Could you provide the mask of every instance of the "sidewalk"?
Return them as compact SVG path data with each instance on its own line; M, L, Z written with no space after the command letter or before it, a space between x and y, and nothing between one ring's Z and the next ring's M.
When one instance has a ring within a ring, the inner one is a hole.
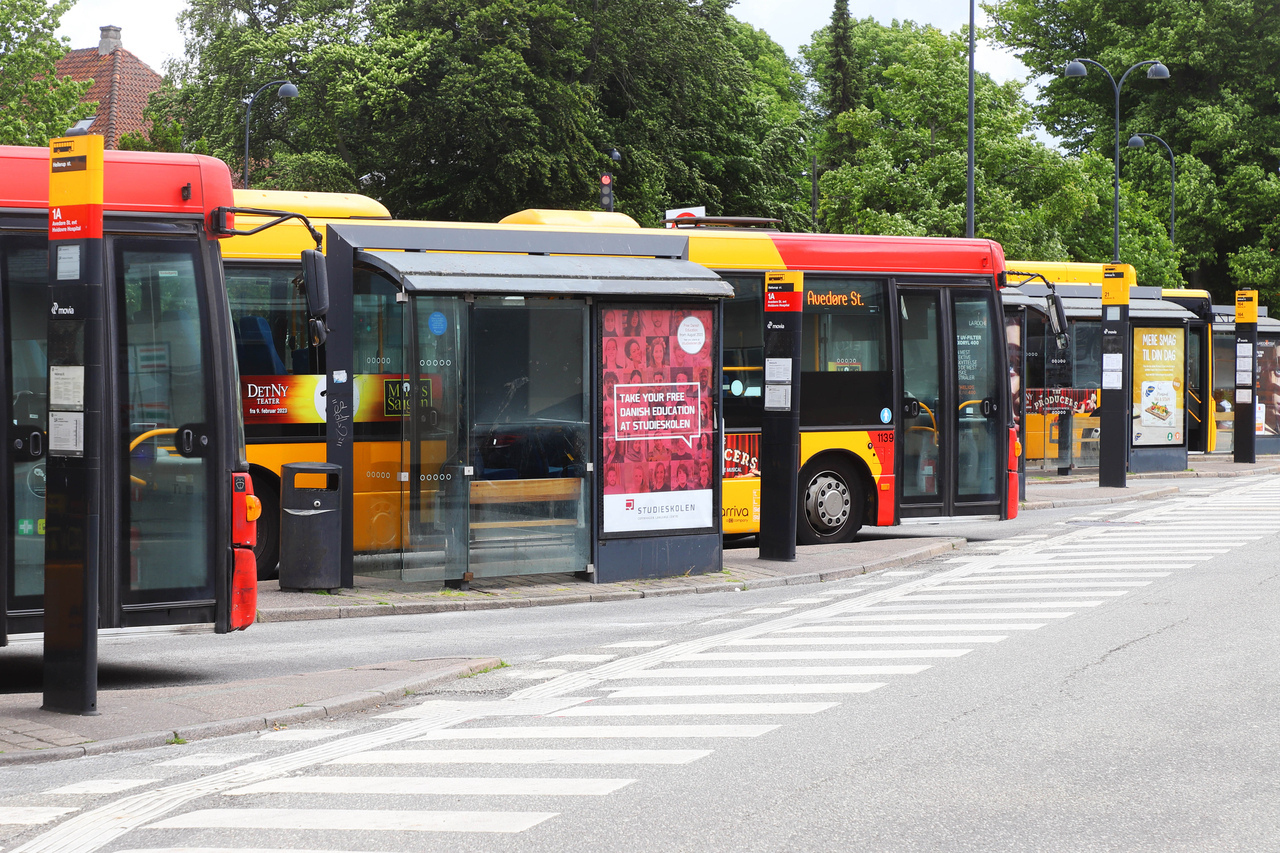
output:
M100 717L75 717L39 711L40 694L0 694L0 766L98 754L271 728L376 706L393 697L498 666L497 658L451 659L368 664L364 667L223 684L102 692ZM715 574L601 584L583 581L570 574L476 579L467 591L445 589L442 585L356 577L356 588L333 595L283 592L275 581L259 584L259 623L571 604L821 583L919 562L966 546L964 538L915 536L865 540L842 545L800 546L793 564L758 560L755 548L730 548L724 552L724 571ZM1159 499L1179 492L1178 485L1154 481L1198 477L1231 477L1280 473L1280 457L1267 457L1252 465L1235 465L1227 458L1193 457L1189 472L1130 475L1128 488L1098 488L1096 472L1066 477L1029 477L1023 512L1054 507L1101 505ZM221 719L220 707L235 707L236 718Z

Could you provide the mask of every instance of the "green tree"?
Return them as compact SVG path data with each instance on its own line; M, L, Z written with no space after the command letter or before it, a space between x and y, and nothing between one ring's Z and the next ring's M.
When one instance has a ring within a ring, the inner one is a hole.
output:
M299 85L300 96L284 107L264 93L252 108L250 158L256 186L317 186L356 189L378 196L399 217L493 220L523 207L593 208L599 172L615 171L619 208L652 225L669 206L704 203L715 212L768 214L799 222L803 83L776 44L727 15L727 0L313 0L194 0L182 19L187 35L187 55L170 69L180 94L176 113L190 138L207 138L213 152L234 163L243 160L244 97L265 81L287 78ZM616 167L604 153L614 146L624 153Z
M1148 59L1163 60L1172 74L1167 81L1148 81L1140 71L1129 76L1121 97L1121 146L1132 132L1153 132L1166 140L1178 157L1177 246L1181 271L1191 286L1210 289L1218 301L1226 301L1236 287L1257 286L1274 308L1280 303L1280 264L1273 262L1280 183L1275 173L1280 157L1280 105L1275 93L1275 58L1280 52L1280 21L1273 2L1251 1L1164 0L1159 4L1126 0L1073 0L1050 4L1029 0L995 0L984 5L993 21L996 38L1014 49L1033 73L1051 75L1036 110L1037 118L1072 151L1092 150L1110 157L1114 142L1114 93L1105 76L1092 66L1086 79L1063 79L1063 66L1072 58L1087 57L1102 63L1117 77L1133 63ZM1169 198L1168 158L1162 153L1124 150L1121 159L1126 181L1153 200Z
M0 144L21 145L46 145L49 139L60 135L77 121L92 113L97 104L81 104L80 100L93 81L75 82L67 78L57 79L54 64L68 52L68 44L54 35L62 15L74 4L74 0L0 0L0 108Z
M831 150L845 153L823 176L821 208L828 230L857 233L964 236L967 184L967 37L908 22L883 26L869 18L854 24L856 63L866 74L858 105L836 117ZM981 73L975 83L975 222L977 235L1000 241L1008 257L1041 260L1101 260L1111 257L1111 163L1092 152L1077 156L1050 149L1033 138L1033 116L1016 80L999 85ZM1124 211L1125 258L1136 265L1147 283L1175 286L1179 281L1158 200L1137 193ZM807 53L811 61L823 62L823 33Z

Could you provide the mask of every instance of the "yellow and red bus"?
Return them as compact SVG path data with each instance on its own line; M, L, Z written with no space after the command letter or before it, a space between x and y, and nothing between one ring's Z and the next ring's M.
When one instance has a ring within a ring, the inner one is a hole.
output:
M798 540L805 545L849 541L863 525L894 525L906 520L967 516L1009 518L1017 515L1017 454L999 291L1005 267L1000 245L979 240L793 234L744 225L746 220L688 219L689 260L709 268L733 285L736 295L724 308L722 415L725 425L722 531L727 535L755 533L760 523L759 434L763 402L763 282L767 271L798 270L805 274L804 361L800 391L801 443ZM324 458L322 404L300 418L298 403L311 392L319 400L324 388L315 354L307 351L302 296L289 294L298 251L311 245L304 228L283 226L254 238L235 238L223 249L246 396L246 430L257 491L271 493L283 461ZM404 533L402 485L385 475L400 462L400 427L386 407L366 403L357 406L355 455L355 550L365 554L398 549ZM372 272L357 270L354 288L355 389L359 395L381 395L387 378L400 376L401 306L395 285ZM619 214L529 209L490 225L434 222L433 226L574 232L639 229L635 221ZM344 218L385 218L385 209L356 196L257 194L236 196L240 204L304 212L317 224ZM293 377L275 384L292 399L288 423L270 422L273 396L258 394L272 385L272 377ZM264 546L259 567L268 573L275 556ZM259 541L272 543L275 531L262 531Z
M236 364L228 349L231 333L218 250L233 188L226 164L198 155L105 151L84 136L55 146L76 153L58 156L49 148L0 146L0 348L4 355L0 395L7 405L7 450L0 465L0 516L8 521L0 583L0 645L46 632L46 493L50 457L100 454L100 474L86 480L85 507L96 523L83 537L62 535L62 543L83 541L83 560L99 565L98 612L88 614L101 630L204 624L221 633L245 628L255 620L257 590L252 547L258 504L249 486L239 418ZM79 246L50 241L50 174L56 163L73 172L100 171L101 232ZM99 348L104 364L85 363L86 334L75 303L59 306L50 271L51 254L58 283L95 267L103 273ZM103 414L86 416L85 382L99 382ZM52 323L69 317L71 331L50 337Z

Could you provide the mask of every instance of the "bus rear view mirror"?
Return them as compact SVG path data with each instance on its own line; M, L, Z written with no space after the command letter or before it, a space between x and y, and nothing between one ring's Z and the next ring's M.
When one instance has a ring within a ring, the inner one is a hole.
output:
M325 257L319 250L303 250L301 254L303 269L303 282L310 321L312 344L317 347L322 346L327 338L327 328L326 317L329 306L329 294Z
M1050 309L1048 319L1052 333L1055 337L1059 349L1065 349L1069 345L1070 339L1067 329L1067 320L1062 298L1054 292L1048 295Z

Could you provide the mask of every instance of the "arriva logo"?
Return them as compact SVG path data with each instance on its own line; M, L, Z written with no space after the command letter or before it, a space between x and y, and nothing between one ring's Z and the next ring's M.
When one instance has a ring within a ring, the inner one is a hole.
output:
M60 307L58 303L54 302L51 306L51 315L74 315L75 311L74 307Z

